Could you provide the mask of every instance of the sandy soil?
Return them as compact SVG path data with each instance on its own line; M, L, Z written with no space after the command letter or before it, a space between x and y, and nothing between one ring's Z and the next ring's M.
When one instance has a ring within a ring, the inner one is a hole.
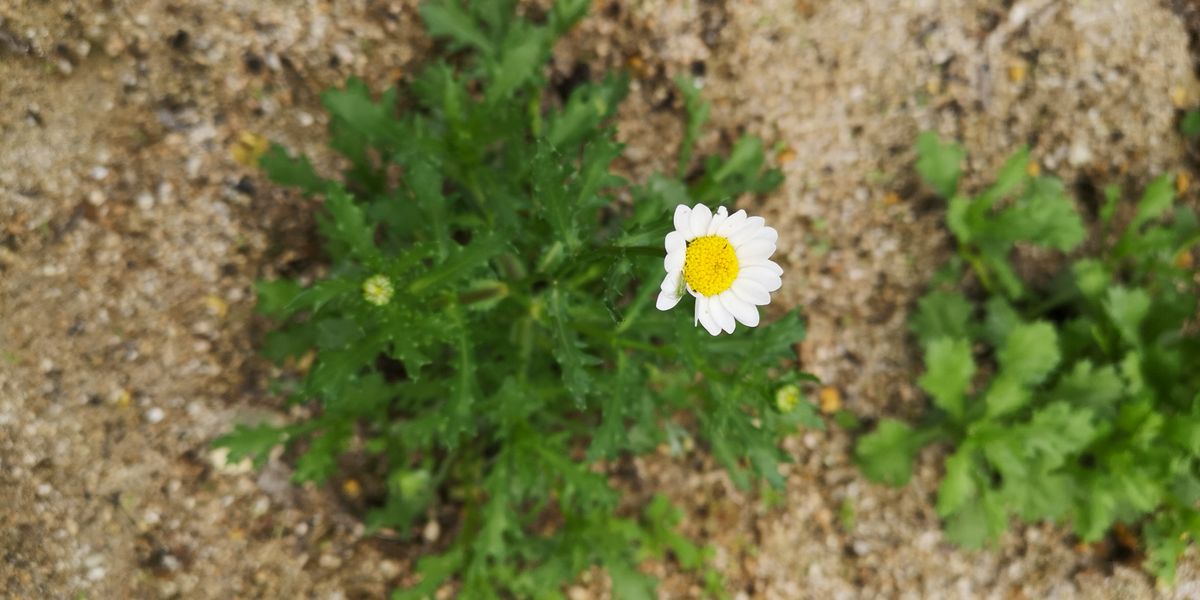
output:
M265 390L271 368L253 352L265 324L253 315L252 282L259 277L309 272L317 261L310 204L235 163L229 150L243 132L258 133L307 154L332 173L317 93L355 73L378 89L411 76L429 49L411 1L0 1L0 360L0 592L10 598L374 598L410 577L411 559L432 541L404 545L362 535L355 502L337 482L325 489L292 487L283 460L251 473L209 451L209 441L238 421L293 418ZM1178 109L1200 101L1186 23L1198 20L1185 1L762 0L597 0L593 15L559 47L552 76L624 67L637 76L619 123L627 147L621 166L637 177L659 169L679 139L680 107L670 80L681 71L700 76L713 105L714 130L701 141L702 152L724 148L743 130L763 136L788 176L785 186L755 208L779 226L787 276L779 308L803 304L812 324L803 365L838 390L842 405L866 417L919 415L925 402L911 383L917 366L904 326L908 309L948 250L939 207L913 178L911 142L928 127L962 139L971 153L969 185L979 185L1016 145L1029 144L1042 167L1067 179L1087 206L1094 190L1113 182L1132 190L1162 171L1196 173L1175 128ZM899 491L868 484L849 462L850 436L834 428L829 432L800 432L786 444L793 457L786 494L764 498L738 493L703 453L637 459L638 489L663 491L688 509L687 531L716 545L718 563L738 598L1083 598L1200 597L1200 572L1190 556L1174 590L1156 589L1134 562L1114 560L1106 546L1077 547L1067 531L1047 526L1016 528L992 551L962 552L943 542L931 500L938 480L937 448L926 452L913 485ZM667 564L650 566L665 578L663 597L695 597L696 583ZM571 589L572 597L604 596L602 576Z

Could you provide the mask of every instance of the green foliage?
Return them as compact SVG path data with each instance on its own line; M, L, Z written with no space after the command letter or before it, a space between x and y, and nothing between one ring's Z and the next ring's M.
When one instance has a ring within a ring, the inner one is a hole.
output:
M1018 243L1070 251L1084 239L1083 223L1059 180L1029 175L1027 151L1021 150L1003 166L996 182L973 199L959 193L956 186L961 150L926 133L918 142L918 172L950 203L946 219L959 250L917 306L910 325L924 351L925 371L919 382L934 404L916 428L890 419L858 441L857 459L868 478L898 486L910 480L915 452L930 442L949 442L954 451L946 458L936 506L949 539L967 547L980 547L1005 531L1012 516L1028 521L1051 520L1071 525L1083 542L1097 541L1117 522L1141 530L1147 553L1146 567L1163 580L1173 579L1176 559L1200 528L1200 369L1200 343L1193 325L1198 303L1190 252L1200 236L1196 215L1175 203L1170 178L1153 180L1137 204L1122 211L1117 188L1108 187L1097 228L1103 237L1091 255L1067 261L1057 276L1036 282L1022 281L1010 259ZM971 286L962 266L967 265L980 287ZM1123 228L1115 228L1120 214L1128 215Z
M419 583L394 598L427 598L447 584L463 598L563 598L562 587L591 565L607 568L617 598L655 598L655 582L638 568L647 557L668 558L702 575L711 592L720 596L721 580L707 566L710 554L676 532L680 514L663 499L655 499L640 518L626 516L604 470L609 461L665 447L704 446L748 489L761 478L780 487L781 435L820 420L807 401L786 412L776 408L775 390L807 377L786 367L805 328L795 312L772 324L715 339L695 326L688 310L658 312L653 306L662 276L663 241L678 202L730 203L741 194L768 192L781 180L778 171L767 169L761 141L740 139L728 157L705 157L690 186L674 175L655 175L639 185L609 170L621 150L610 122L628 86L622 74L582 84L561 101L548 91L543 71L555 40L586 12L587 0L560 0L540 25L514 16L513 2L477 3L434 0L420 8L428 30L455 61L433 61L406 90L389 89L376 99L357 79L321 95L330 116L330 143L349 165L340 182L322 180L304 157L293 158L276 145L260 163L271 179L325 199L318 223L331 264L327 275L306 287L291 279L259 283L259 309L280 324L266 339L263 352L273 360L303 366L291 400L311 405L315 417L287 427L241 427L217 441L236 459L249 456L260 462L281 442L296 456L295 480L322 482L336 473L342 453L366 453L387 467L386 494L365 517L370 530L388 526L407 536L430 514L452 510L461 516L447 549L418 561ZM681 82L689 114L680 173L690 164L691 146L709 109L689 82Z

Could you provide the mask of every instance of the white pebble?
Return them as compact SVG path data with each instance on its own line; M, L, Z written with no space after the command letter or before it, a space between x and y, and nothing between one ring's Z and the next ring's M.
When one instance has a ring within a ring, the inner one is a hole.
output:
M151 424L155 424L160 422L164 419L165 415L164 411L158 407L153 407L146 411L145 416L146 420Z

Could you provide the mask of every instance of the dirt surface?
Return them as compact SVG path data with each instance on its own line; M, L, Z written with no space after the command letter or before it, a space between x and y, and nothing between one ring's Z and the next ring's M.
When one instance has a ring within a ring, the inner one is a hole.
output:
M435 526L410 545L361 534L353 496L339 481L323 489L289 486L287 464L275 459L261 472L226 463L208 442L237 422L293 418L265 390L271 367L253 353L265 324L252 315L254 279L315 269L311 204L236 163L230 150L242 133L254 132L308 154L332 174L317 93L355 73L378 89L411 76L431 47L418 25L414 1L0 1L0 361L0 595L13 598L373 598L410 579L411 560L440 537ZM783 188L752 208L779 227L786 282L776 309L804 305L811 325L803 365L839 391L841 405L866 417L918 415L925 402L911 383L918 367L904 325L909 308L949 249L940 209L912 176L912 140L925 127L962 139L971 155L967 185L979 186L1017 145L1029 144L1042 169L1064 176L1087 207L1093 190L1115 182L1133 191L1155 174L1192 169L1175 127L1178 109L1200 101L1189 45L1187 3L1140 0L1017 1L597 0L592 16L558 47L552 78L627 67L636 77L618 125L627 147L620 167L639 177L661 168L680 138L680 102L670 81L679 72L699 76L713 105L713 131L701 140L701 151L724 149L741 131L763 136L788 178ZM898 491L866 483L850 462L851 437L833 427L829 432L800 432L786 443L793 456L787 493L762 497L739 493L703 453L637 459L638 489L663 491L688 509L687 531L712 543L732 592L738 598L1085 598L1200 597L1200 572L1190 552L1174 590L1161 589L1106 544L1079 548L1066 530L1045 526L1016 528L993 550L966 553L943 542L932 501L938 478L938 448L925 452L913 484ZM695 582L667 564L649 567L664 577L663 597L696 597ZM572 599L605 595L603 576L591 576L570 591Z

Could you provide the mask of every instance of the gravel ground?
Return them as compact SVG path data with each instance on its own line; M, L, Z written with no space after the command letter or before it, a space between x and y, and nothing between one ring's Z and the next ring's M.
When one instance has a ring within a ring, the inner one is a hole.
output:
M356 73L377 89L409 77L429 50L411 1L6 1L0 7L0 316L0 590L11 598L374 598L410 577L412 559L439 536L409 546L363 536L345 488L292 487L284 461L254 473L209 451L209 441L238 421L294 418L264 391L271 368L253 354L265 324L252 315L254 279L315 269L311 206L235 163L230 150L244 132L257 133L310 155L329 173L337 167L325 151L319 91ZM967 185L980 185L1016 145L1028 144L1043 168L1067 179L1086 205L1091 191L1113 181L1133 190L1160 172L1195 172L1175 128L1176 110L1200 101L1182 3L1129 0L1024 1L818 0L597 0L593 15L559 46L552 76L624 67L636 77L620 119L624 169L639 177L661 168L680 136L680 107L670 82L678 72L696 75L713 103L713 130L701 142L701 152L725 148L742 131L764 137L788 178L783 188L755 207L780 228L787 277L779 308L804 305L812 325L802 360L835 391L842 406L867 417L919 415L925 403L911 383L917 366L904 326L908 308L948 249L939 208L912 177L912 139L925 127L962 139L971 155ZM913 484L898 491L866 483L849 461L851 438L837 430L799 433L786 444L794 458L786 493L762 498L739 493L703 453L637 459L638 490L662 490L688 509L685 529L717 546L717 562L738 598L1083 598L1200 597L1200 571L1189 556L1174 590L1156 589L1134 562L1114 560L1106 544L1079 548L1065 530L1045 526L1016 528L993 550L965 553L944 543L931 500L938 480L938 448L925 452ZM695 597L696 583L667 564L648 567L664 576L663 597ZM605 595L603 577L591 576L570 592L574 599Z

